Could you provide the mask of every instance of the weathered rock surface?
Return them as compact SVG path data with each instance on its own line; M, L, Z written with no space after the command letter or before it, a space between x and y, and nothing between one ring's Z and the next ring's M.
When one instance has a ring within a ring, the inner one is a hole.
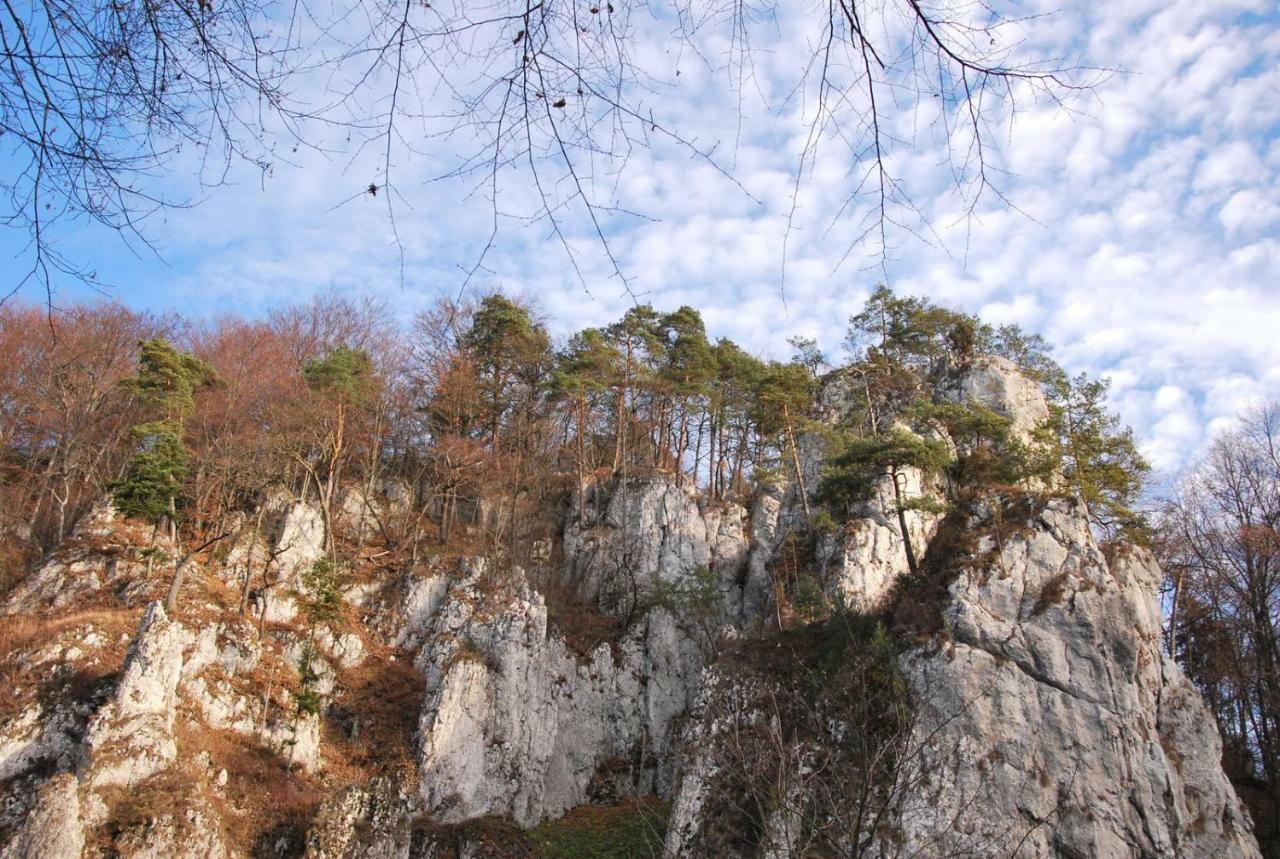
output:
M1160 645L1159 570L1148 553L1126 548L1109 560L1098 547L1085 517L1066 499L1022 514L1021 527L997 540L991 521L969 521L969 539L981 539L967 564L956 559L947 596L933 610L940 614L941 639L906 653L900 661L915 706L915 725L902 777L914 787L893 808L893 822L871 847L876 856L1158 857L1257 856L1249 823L1220 766L1221 747L1211 715ZM715 670L704 688L691 734L668 834L667 857L724 855L722 844L709 852L704 833L724 807L715 796L721 756L716 746L726 726L707 718L768 719L743 704L753 699L744 681ZM907 568L899 525L888 502L890 487L881 487L881 497L839 532L819 543L816 554L834 591L859 610L875 610ZM980 403L1009 418L1024 442L1049 413L1039 387L994 357L950 378L939 393L945 399ZM743 853L780 859L798 855L804 826L781 819L777 808L767 817L756 852ZM940 516L918 513L908 526L920 558L939 526ZM839 384L824 400L833 420L843 412ZM817 478L816 445L810 444L805 472ZM911 497L933 491L914 475Z
M76 780L73 775L65 773L50 778L41 788L35 806L11 841L0 853L1 859L79 859L86 844Z
M427 676L427 693L420 725L422 806L438 819L450 823L494 814L507 816L529 826L586 801L598 772L607 762L618 762L633 790L666 792L673 774L673 720L687 710L696 692L704 655L699 645L668 610L655 608L623 639L616 653L604 642L585 659L572 653L560 638L548 633L546 608L542 598L515 575L500 600L484 593L484 567L475 567L468 577L456 580L436 613L418 664Z
M860 517L852 519L836 531L820 539L816 551L816 560L826 581L828 596L858 611L874 612L882 608L897 581L909 572L907 549L896 508L891 478L886 477L880 481L875 497L865 507ZM916 559L923 558L942 518L940 514L919 509L909 509L902 514ZM937 488L925 479L917 468L903 469L898 488L904 499L915 500L924 497L938 497Z
M324 786L343 776L332 749L343 741L359 745L365 713L328 710L349 683L367 683L351 708L379 709L390 686L376 682L380 670L408 689L407 772L329 788L307 833L268 834L252 850L304 849L314 859L438 855L429 828L499 815L530 827L583 803L641 792L673 798L668 857L743 856L795 859L804 821L786 808L761 809L753 848L709 853L700 837L723 804L714 752L736 723L707 723L709 711L763 724L775 716L751 710L749 682L715 659L717 644L771 619L778 556L803 525L803 504L790 480L762 489L749 505L707 502L671 475L596 482L565 516L563 567L552 567L552 545L538 546L531 575L472 559L428 559L343 584L356 623L303 624L295 600L301 574L327 551L321 511L282 492L237 521L240 531L192 594L229 593L234 606L251 570L252 621L212 603L193 604L173 619L154 600L168 579L148 529L131 529L105 506L80 524L65 544L5 599L4 613L68 618L52 641L32 643L23 653L23 671L61 677L0 716L1 859L88 856L110 822L112 849L123 856L231 856L251 850L228 839L227 809L239 800L222 762L189 754L189 738L207 731L290 782ZM1248 822L1221 770L1219 737L1198 696L1160 648L1159 570L1139 549L1105 556L1071 502L1054 501L1005 517L999 540L983 514L967 524L976 548L949 569L935 606L936 634L898 661L914 702L909 784L869 853L876 856L1255 857ZM880 609L908 568L890 485L876 499L814 546L814 569L830 595L864 612ZM1048 412L1038 387L993 358L949 378L939 396L981 403L1009 417L1024 439ZM614 630L609 640L565 640L537 587L553 576ZM353 540L375 539L376 516L403 514L409 487L375 500L351 490L334 522ZM907 526L918 558L954 520L912 509ZM816 436L801 441L805 482L813 490L822 469L822 447ZM301 663L310 663L322 717L297 706ZM835 385L822 402L830 418L839 417L851 393ZM899 488L912 498L939 492L914 471ZM167 799L146 813L120 814L121 805L142 796ZM71 694L76 671L93 664L95 684Z
M991 564L959 574L942 617L951 637L938 652L916 651L903 660L920 716L920 765L932 774L933 785L910 798L902 822L908 848L977 849L1028 856L1257 856L1247 819L1221 768L1221 747L1213 720L1176 665L1163 654L1157 589L1161 575L1152 558L1140 549L1127 549L1109 562L1097 546L1081 513L1068 501L1054 501L1030 520L1026 531L1008 540Z
M749 547L745 531L748 514L740 505L701 503L692 488L670 477L629 478L625 484L609 488L595 483L577 504L585 507L583 515L573 512L563 534L568 576L583 597L597 602L603 610L621 616L629 615L662 585L682 582L701 568L712 572L723 595L725 613L734 612L742 602L742 575L747 563Z

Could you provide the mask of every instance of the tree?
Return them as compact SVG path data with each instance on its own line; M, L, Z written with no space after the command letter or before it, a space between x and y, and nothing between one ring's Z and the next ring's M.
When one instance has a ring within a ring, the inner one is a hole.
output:
M793 348L792 362L803 365L808 369L816 382L821 375L823 368L828 366L828 359L821 349L816 339L802 336L794 336L787 339L787 343Z
M628 308L622 319L605 329L623 357L622 372L615 391L615 437L614 472L622 472L626 465L633 418L638 408L637 388L647 384L657 361L653 358L663 345L660 333L661 317L649 304Z
M367 352L340 346L323 357L307 362L302 371L309 389L319 396L318 413L314 417L317 428L324 434L317 452L324 463L323 481L309 454L300 462L316 482L321 494L321 505L325 520L326 537L331 556L334 550L333 519L333 503L348 444L350 415L367 410L375 400L377 380L372 359Z
M550 344L545 329L534 321L528 309L496 292L482 299L474 314L465 341L480 377L489 415L489 447L495 452L499 450L503 422L508 419L516 395L515 386L523 384L525 397L533 394L542 373L550 361Z
M904 428L895 426L885 433L867 437L847 437L829 460L823 472L819 495L825 502L848 510L871 499L882 478L888 477L894 494L894 511L897 516L904 544L909 571L914 575L919 570L905 515L916 499L906 499L903 485L904 469L915 468L927 476L939 473L951 463L951 455L942 441L920 437Z
M620 355L601 329L589 328L575 334L557 357L551 381L553 396L569 405L574 418L575 461L580 502L579 507L580 525L585 522L586 509L585 498L587 473L590 468L588 458L588 438L590 434L592 401L615 384L620 371Z
M1216 719L1226 747L1225 764L1238 787L1261 786L1262 791L1242 791L1258 822L1260 840L1274 848L1280 837L1276 827L1280 817L1280 404L1270 403L1246 410L1236 427L1217 436L1202 459L1187 474L1163 508L1158 521L1156 548L1166 574L1172 579L1168 641L1171 650L1199 688Z
M146 411L158 415L158 419L139 424L132 430L137 449L127 464L124 475L113 487L114 501L124 514L144 518L155 523L167 518L172 528L176 528L176 503L187 473L188 457L183 438L185 418L194 407L194 391L198 385L212 383L213 369L192 355L179 351L162 337L141 341L137 376L122 381L121 387L136 397Z
M5 370L0 388L0 436L6 451L0 471L6 486L2 513L12 524L30 528L35 549L46 552L61 542L70 526L117 481L132 448L131 427L147 418L138 414L138 403L121 388L121 381L136 372L138 342L174 329L175 321L137 313L115 304L65 307L51 327L46 311L18 306L0 308L0 352Z
M728 42L726 86L739 87L752 66L751 44L770 37L768 17L720 0L682 3L671 17L654 4L601 6L497 4L480 17L468 6L369 0L359 9L251 0L148 2L140 0L38 0L6 6L1 31L7 60L0 68L9 196L5 219L33 236L30 277L49 285L59 271L92 280L93 270L58 252L52 227L60 220L89 219L136 237L146 216L183 201L164 198L148 180L189 149L202 153L211 181L220 181L231 164L242 160L264 175L287 167L292 149L325 146L323 131L337 125L354 151L376 150L378 162L343 197L371 196L388 207L388 224L395 231L394 206L408 188L398 186L395 168L417 152L424 120L433 138L452 138L464 149L457 176L492 196L497 231L501 170L524 171L513 184L534 189L534 198L516 218L542 223L577 266L565 219L568 208L582 215L616 269L605 220L618 206L613 183L592 181L612 169L624 169L630 150L661 140L729 175L699 128L674 125L651 80L655 70L634 60L642 41L640 28L676 20L676 39L700 52L704 36ZM1089 87L1102 73L1028 55L1022 30L1039 22L903 0L879 6L856 0L831 0L802 19L813 55L796 62L799 78L782 86L813 97L799 130L805 138L794 173L803 178L823 145L845 146L853 164L847 198L871 204L871 222L856 222L852 242L869 241L886 254L889 228L918 219L906 176L894 174L894 155L903 144L892 131L899 119L929 112L948 151L947 176L966 210L999 195L988 137L1027 98L1059 101ZM310 77L353 83L308 102ZM681 68L675 63L665 81L674 86Z
M1070 379L1063 374L1050 382L1050 422L1040 436L1041 442L1056 445L1064 479L1081 500L1092 522L1106 534L1140 540L1144 539L1144 524L1135 506L1149 467L1138 451L1130 428L1122 426L1117 416L1107 411L1105 402L1110 383L1104 379L1091 379L1083 373Z
M665 427L667 436L675 438L674 465L677 472L682 470L688 436L689 412L692 400L699 398L706 392L706 386L715 370L715 360L700 313L691 307L685 306L664 316L661 321L661 333L664 339L663 362L658 374L667 392L674 401L672 408L679 411L679 425ZM660 438L658 443L659 465L668 447ZM673 419L666 423L674 424Z
M949 471L958 488L970 491L988 490L998 485L1023 483L1033 478L1049 481L1057 464L1053 456L1042 450L1030 448L1011 433L1012 423L1010 419L981 404L970 402L922 402L910 408L908 414L912 420L941 427L957 448L957 455Z
M882 357L892 363L912 370L926 377L967 361L987 347L991 330L973 316L949 310L917 297L896 295L882 283L874 289L860 312L850 317L846 345L855 359L875 360Z
M714 498L720 498L737 486L747 456L759 382L765 371L765 364L729 340L722 338L712 347L716 365L713 378L709 382L709 404L711 411L711 426L709 451L711 492Z
M807 521L812 521L807 488L796 442L796 425L805 419L813 404L814 386L811 374L803 365L792 363L785 364L774 362L767 366L757 381L756 391L759 431L766 436L781 435L785 440L784 445L790 456L797 489Z

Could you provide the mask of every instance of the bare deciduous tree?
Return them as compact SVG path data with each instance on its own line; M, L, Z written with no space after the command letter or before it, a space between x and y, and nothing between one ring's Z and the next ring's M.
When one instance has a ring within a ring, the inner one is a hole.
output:
M1260 840L1274 842L1280 814L1280 404L1272 403L1245 411L1237 428L1217 437L1200 463L1184 480L1163 511L1157 547L1170 587L1168 645L1198 687L1215 716L1224 739L1227 769L1253 810Z

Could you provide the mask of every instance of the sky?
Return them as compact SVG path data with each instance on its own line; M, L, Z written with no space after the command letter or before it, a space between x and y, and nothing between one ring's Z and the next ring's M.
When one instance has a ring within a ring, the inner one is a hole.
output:
M1021 3L1019 10L1043 15L1022 25L1013 52L1113 71L1081 74L1098 85L1063 104L1022 92L1015 112L997 103L987 151L998 195L956 193L955 149L938 129L946 107L892 99L883 120L895 143L885 162L911 202L896 204L883 246L877 232L860 239L875 198L849 196L866 169L855 115L845 114L837 128L802 163L814 99L802 76L813 46L816 5L785 0L756 23L748 77L734 76L732 31L708 25L685 44L671 38L671 20L631 15L634 62L648 88L636 96L708 158L657 134L622 161L601 156L578 162L589 194L617 208L597 213L611 259L551 157L545 166L563 242L546 219L525 223L539 207L527 165L511 164L488 185L475 176L446 179L476 142L467 133L439 136L439 120L417 117L393 143L392 223L386 196L362 192L384 181L380 157L329 130L315 133L323 147L280 155L266 172L236 164L221 184L211 185L189 153L175 157L155 181L198 204L163 213L143 225L154 251L83 223L59 225L62 250L96 267L110 296L136 307L208 317L226 313L258 315L281 303L331 291L377 295L406 319L440 295L479 294L494 287L534 300L558 335L614 320L637 298L668 310L687 303L701 309L710 332L774 357L787 357L789 335L814 336L837 361L847 321L878 281L996 323L1012 322L1046 337L1064 367L1110 378L1113 406L1134 429L1144 453L1165 478L1180 471L1244 406L1280 395L1280 17L1273 0L1126 0L1120 3ZM59 285L56 304L96 299L96 292L69 281ZM20 264L26 236L0 229L0 249ZM476 271L495 219L491 189L498 188L499 234ZM422 113L444 96L425 88L417 92Z

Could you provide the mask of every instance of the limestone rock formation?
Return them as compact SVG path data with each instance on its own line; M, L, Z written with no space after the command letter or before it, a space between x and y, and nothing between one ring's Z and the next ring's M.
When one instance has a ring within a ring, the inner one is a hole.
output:
M666 856L798 858L806 854L817 762L846 759L823 754L822 743L850 742L862 728L829 717L804 734L774 730L787 716L757 706L769 690L802 681L831 654L815 645L809 665L788 665L769 655L778 564L806 523L798 487L783 479L739 503L709 501L673 475L654 474L593 482L566 505L558 541L541 542L527 567L465 555L352 551L340 582L343 610L320 621L309 615L301 575L328 551L323 515L286 493L226 524L234 534L217 552L193 560L182 604L172 618L160 605L177 547L100 506L3 601L1 622L10 622L11 702L0 701L0 858L63 859L101 855L103 843L120 856L307 855L315 859L452 856L436 832L499 816L527 828L554 820L579 805L646 793L671 800ZM908 635L891 660L912 707L893 748L898 779L868 787L882 813L874 825L843 835L856 856L1257 857L1248 821L1221 769L1219 737L1198 695L1160 648L1159 570L1142 549L1103 551L1074 503L1031 493L948 514L910 510L907 529L923 570L910 578L891 485L814 544L809 560L831 597ZM941 384L937 397L979 402L1007 416L1024 439L1048 413L1040 388L998 359L985 359ZM784 754L772 800L721 826L736 797L724 745L757 726L795 743ZM361 548L380 537L376 517L402 514L417 492L396 483L374 498L352 488L335 514L337 530ZM812 490L823 468L821 438L801 438L802 469ZM822 399L826 417L835 421L850 402L849 379L835 379ZM912 498L941 495L938 482L911 471L898 488ZM860 774L857 759L833 777L847 784ZM591 635L572 633L574 611L590 621ZM882 649L882 630L858 644Z
M908 847L987 849L1027 856L1257 856L1244 812L1221 770L1221 746L1211 716L1160 644L1159 569L1146 551L1125 547L1109 560L1098 547L1081 512L1069 501L1055 500L1026 518L1025 529L1007 539L989 563L967 569L956 578L941 616L948 634L937 653L924 648L904 656L904 666L919 707L920 764L933 774L933 784L908 799L901 823ZM995 537L986 535L978 553L995 548Z
M585 656L572 653L561 638L549 632L544 600L518 577L503 586L503 599L485 598L482 564L454 582L431 622L431 630L417 660L428 681L420 726L422 801L425 809L444 823L505 814L526 827L587 801L601 766L612 761L624 761L623 776L637 792L669 792L673 776L673 721L688 708L696 691L704 657L700 647L669 610L654 607L613 650L604 642Z

